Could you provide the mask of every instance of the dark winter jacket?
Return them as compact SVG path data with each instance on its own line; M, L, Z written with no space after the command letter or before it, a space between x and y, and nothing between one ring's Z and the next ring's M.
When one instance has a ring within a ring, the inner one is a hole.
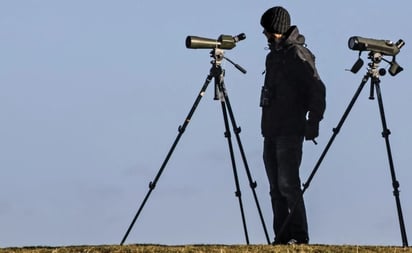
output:
M315 57L305 45L305 40L304 36L300 34L296 26L292 26L285 35L280 48L271 43L270 47L271 51L267 55L266 59L265 82L262 88L261 102L262 110L262 119L261 123L262 133L263 137L285 136L296 135L303 136L307 122L314 124L319 124L325 110L325 87L319 76L315 66Z

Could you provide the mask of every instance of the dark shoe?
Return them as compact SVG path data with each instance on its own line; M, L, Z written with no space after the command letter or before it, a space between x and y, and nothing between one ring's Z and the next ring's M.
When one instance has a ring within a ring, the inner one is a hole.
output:
M270 244L273 245L286 245L288 244L288 240L282 240L276 239Z

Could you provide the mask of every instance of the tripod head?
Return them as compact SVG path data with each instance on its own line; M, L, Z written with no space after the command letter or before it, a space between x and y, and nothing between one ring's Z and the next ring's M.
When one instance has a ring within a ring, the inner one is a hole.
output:
M224 52L224 50L223 49L215 48L210 51L210 57L214 59L211 62L212 65L221 66L222 61L225 59Z
M211 63L212 64L215 66L221 66L222 61L225 59L233 65L240 71L244 74L248 73L247 72L245 69L238 64L234 63L233 61L228 58L224 56L224 50L219 48L215 48L210 51L210 57L214 58L213 59Z
M219 48L214 48L210 53L210 57L214 58L211 62L212 66L210 71L210 75L215 79L215 93L214 100L223 100L224 96L223 92L225 92L224 81L224 75L225 73L224 69L222 69L221 65L223 60L225 59L233 65L240 71L244 74L248 73L245 69L228 58L224 56L224 50Z

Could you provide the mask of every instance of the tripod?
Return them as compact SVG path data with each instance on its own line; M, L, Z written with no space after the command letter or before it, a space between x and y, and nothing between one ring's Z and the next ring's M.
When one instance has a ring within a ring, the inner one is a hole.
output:
M374 52L370 52L368 57L372 61L367 65L369 66L368 71L363 78L358 88L338 124L333 130L333 134L330 139L316 164L307 181L303 184L303 188L300 195L283 224L279 232L276 236L275 242L282 235L290 220L292 215L296 208L298 203L303 200L303 195L309 186L321 163L325 157L329 149L344 123L352 108L369 78L371 78L370 87L370 94L369 99L373 100L375 91L377 96L381 120L383 129L382 136L385 140L393 189L393 194L395 198L399 222L402 241L404 247L408 247L408 243L399 195L399 188L400 184L396 178L389 139L390 131L387 127L380 85L380 81L379 76L386 73L385 69L379 69L379 64L383 59L381 53ZM360 68L363 63L362 61L359 67L360 59L355 63L357 70ZM397 65L393 60L391 67ZM389 72L394 75L402 70L400 68L397 73Z
M229 118L230 120L234 131L249 182L250 187L251 187L257 208L266 238L268 244L270 244L268 233L265 224L255 189L257 185L255 181L253 181L239 135L241 131L241 128L237 126L224 83L224 71L221 66L223 59L226 59L242 72L246 74L246 70L234 63L226 57L224 57L223 49L215 48L210 53L213 59L211 62L212 66L204 84L203 85L192 107L183 124L178 129L178 134L158 172L153 181L149 183L149 190L146 195L130 225L120 244L123 245L149 197L166 166L166 165L178 143L193 115L211 80L215 79L215 100L220 100L222 109L225 129L224 135L227 138L234 177L236 189L235 196L238 198L243 226L246 242L249 246L249 238L246 224L246 220L242 202L240 186L237 171L235 159L229 126Z

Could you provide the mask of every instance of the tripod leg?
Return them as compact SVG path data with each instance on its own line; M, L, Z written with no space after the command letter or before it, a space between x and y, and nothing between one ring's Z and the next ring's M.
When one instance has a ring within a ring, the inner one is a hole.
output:
M375 78L372 80L372 84L375 85L376 95L377 95L379 108L382 124L383 130L382 135L385 139L386 146L389 163L393 189L394 189L393 193L395 197L398 215L400 226L401 236L404 247L408 247L408 243L402 211L399 195L399 187L400 185L396 178L394 166L392 156L390 144L389 139L390 131L387 127L382 97L379 83L379 79Z
M206 79L192 107L183 124L183 125L179 126L178 131L179 132L166 157L153 181L149 183L149 190L146 195L137 212L122 240L120 245L123 245L141 212L151 193L156 186L157 182L166 166L166 165L179 141L191 119L194 113L210 82L214 78L211 72Z
M279 239L283 233L299 203L303 200L303 195L306 190L309 186L313 178L320 166L335 138L339 132L356 101L369 78L369 73L367 73L362 80L359 86L349 104L338 124L333 130L333 134L327 144L316 164L310 175L305 183L303 183L303 188L301 193L294 204L283 224L277 235L276 234L275 242L279 243Z
M220 87L221 90L223 90L224 98L226 105L232 125L233 130L236 136L236 138L239 148L244 165L248 179L250 187L251 187L256 205L258 210L259 215L265 235L268 244L270 244L270 241L265 223L263 216L257 196L255 189L257 187L257 183L252 178L252 177L247 161L240 137L241 128L237 126L232 108L227 93L224 89L224 87Z
M239 201L239 203L242 219L245 236L247 245L249 245L249 240L244 211L243 206L239 181L237 172L235 159L234 155L233 148L229 126L227 112L225 103L222 99L221 104L223 114L225 129L225 137L227 138L230 154L233 171L236 189L236 190L235 194Z

